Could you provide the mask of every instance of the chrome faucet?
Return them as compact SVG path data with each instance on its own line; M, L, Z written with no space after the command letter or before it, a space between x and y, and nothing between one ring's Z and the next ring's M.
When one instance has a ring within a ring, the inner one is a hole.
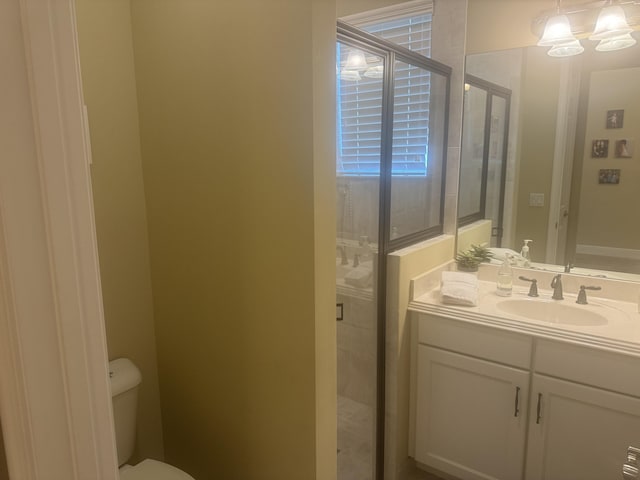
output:
M529 291L528 296L533 297L537 297L539 296L537 286L537 279L530 279L523 276L518 276L519 279L524 281L531 282L531 285Z
M562 300L564 299L561 279L561 275L559 274L555 276L554 276L551 283L551 288L553 288L554 289L552 299L557 300Z
M582 285L581 284L579 293L577 298L576 303L583 305L585 305L589 303L587 301L586 290L601 290L601 287L597 286L586 286Z

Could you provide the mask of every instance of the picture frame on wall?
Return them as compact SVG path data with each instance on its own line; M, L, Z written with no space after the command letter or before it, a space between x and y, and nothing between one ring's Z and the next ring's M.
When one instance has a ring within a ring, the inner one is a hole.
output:
M608 110L606 118L606 129L618 129L623 127L624 117L624 109L617 109L615 110Z
M608 157L608 153L609 141L608 139L597 139L592 141L591 158L604 158Z
M615 158L631 158L633 153L633 145L631 139L619 139L621 140L616 140L615 145Z
M620 169L600 169L599 171L598 184L614 184L616 185L620 183L621 171Z

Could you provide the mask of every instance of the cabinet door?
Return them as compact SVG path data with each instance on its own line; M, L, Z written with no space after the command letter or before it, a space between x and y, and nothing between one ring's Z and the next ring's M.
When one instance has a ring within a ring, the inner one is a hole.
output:
M529 373L522 370L426 346L420 345L418 349L416 422L416 461L463 479L492 479L515 480L522 479L529 377Z
M628 445L640 444L640 399L541 375L534 375L532 386L531 410L528 442L526 480L566 480L570 479L589 480L620 479Z

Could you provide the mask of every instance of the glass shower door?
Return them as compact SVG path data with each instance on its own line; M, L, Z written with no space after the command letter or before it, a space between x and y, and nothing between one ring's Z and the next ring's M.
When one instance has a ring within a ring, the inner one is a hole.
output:
M378 301L377 294L378 248L382 113L384 61L382 57L360 46L337 42L337 203L336 281L338 312L337 334L338 420L338 480L370 480L374 478L376 451L376 402Z
M482 219L491 220L492 237L490 246L501 247L505 221L505 208L504 201L507 165L507 155L510 101L511 91L471 75L466 75L461 156L459 207L458 217L460 226Z

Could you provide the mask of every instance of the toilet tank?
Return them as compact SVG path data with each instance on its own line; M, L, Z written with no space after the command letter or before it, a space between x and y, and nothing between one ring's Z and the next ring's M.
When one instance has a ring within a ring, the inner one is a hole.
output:
M119 466L123 465L131 456L135 447L137 402L138 388L141 381L141 374L138 368L128 358L120 358L109 362L109 367L112 399L118 462Z

